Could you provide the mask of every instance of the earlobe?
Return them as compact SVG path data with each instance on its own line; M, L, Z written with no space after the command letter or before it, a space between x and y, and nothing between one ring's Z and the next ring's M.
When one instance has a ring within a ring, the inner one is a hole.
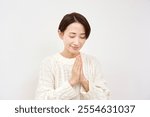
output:
M58 34L61 39L63 39L63 37L64 33L59 30L58 29Z

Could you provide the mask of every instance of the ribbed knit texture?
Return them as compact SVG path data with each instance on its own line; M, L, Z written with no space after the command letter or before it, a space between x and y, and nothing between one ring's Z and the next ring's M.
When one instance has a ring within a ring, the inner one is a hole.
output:
M83 64L83 72L86 79L89 80L89 90L87 93L81 85L77 85L73 87L68 82L71 77L72 69L73 65L75 61L75 58L71 58L71 59L63 57L60 53L58 53L50 57L45 58L42 62L41 67L39 79L37 88L36 95L35 99L42 99L49 100L47 99L71 100L88 100L93 99L91 100L98 99L109 99L109 93L110 93L106 85L101 73L100 66L99 62L93 57L85 54L81 52L81 56Z

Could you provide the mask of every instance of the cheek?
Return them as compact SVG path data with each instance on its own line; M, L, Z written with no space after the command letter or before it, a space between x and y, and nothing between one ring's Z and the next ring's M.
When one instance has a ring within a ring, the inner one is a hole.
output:
M68 45L72 43L72 41L68 38L66 38L63 40L65 45Z
M84 43L87 41L85 40L81 40L81 44L84 45Z

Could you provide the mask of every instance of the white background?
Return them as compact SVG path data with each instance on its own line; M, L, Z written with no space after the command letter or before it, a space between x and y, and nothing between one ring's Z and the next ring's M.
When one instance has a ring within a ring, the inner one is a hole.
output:
M62 17L67 13L75 11L84 15L89 21L92 27L92 31L90 36L82 50L83 51L98 58L102 65L102 69L104 76L108 83L108 87L111 89L112 99L150 99L150 49L150 0L0 0L0 99L34 99L34 96L39 72L40 62L46 57L62 50L63 48L63 44L57 34L57 28Z

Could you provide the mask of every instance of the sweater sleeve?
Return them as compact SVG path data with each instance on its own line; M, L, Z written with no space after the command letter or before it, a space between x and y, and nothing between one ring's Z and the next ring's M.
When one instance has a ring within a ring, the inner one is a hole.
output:
M76 91L73 89L71 85L67 81L63 83L60 87L55 89L55 79L54 75L56 75L52 72L53 70L53 65L48 63L44 61L41 66L40 75L37 88L36 93L35 99L44 100L53 99L57 99L55 100L59 99L64 100L71 99L77 95Z
M106 85L106 82L102 76L101 70L100 67L100 63L95 59L93 62L93 67L92 65L93 69L93 74L91 78L89 80L89 90L87 93L82 86L81 88L80 91L81 95L82 93L83 99L90 100L106 100L110 98L110 92Z

